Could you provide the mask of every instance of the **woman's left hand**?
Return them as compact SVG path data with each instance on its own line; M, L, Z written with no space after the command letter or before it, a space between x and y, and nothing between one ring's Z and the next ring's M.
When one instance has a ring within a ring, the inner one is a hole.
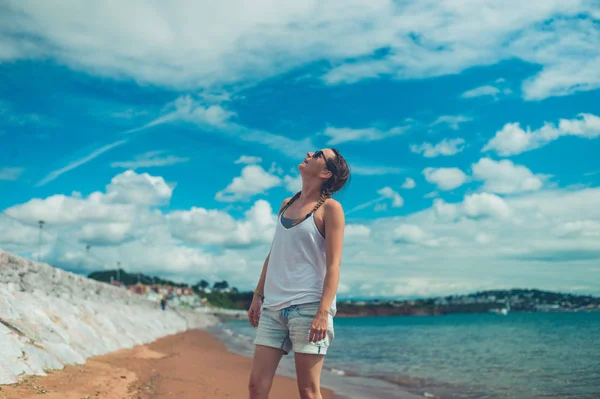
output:
M319 310L313 319L310 330L309 335L309 342L316 342L322 340L326 337L328 325L328 312Z

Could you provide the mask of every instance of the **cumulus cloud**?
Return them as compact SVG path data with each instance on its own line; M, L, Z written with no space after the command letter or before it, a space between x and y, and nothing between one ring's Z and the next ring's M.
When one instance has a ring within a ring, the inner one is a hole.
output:
M247 251L252 252L258 245L261 249L263 262L269 248L264 248L272 238L276 219L270 204L262 199L254 203L239 220L224 211L194 207L164 214L156 208L172 195L172 190L161 177L127 171L114 177L103 192L97 191L85 197L75 191L70 195L55 195L31 200L4 210L0 218L0 247L28 256L38 257L38 220L45 220L41 256L43 260L70 270L87 271L114 267L119 260L127 271L138 271L174 276L179 280L187 278L225 278L228 274L243 272L250 263L259 262L261 256L239 255ZM92 246L89 252L84 249L86 245ZM215 245L220 249L215 253Z
M404 205L404 201L402 197L399 195L400 194L391 188L391 187L387 186L378 190L377 192L381 197L391 199L392 201L392 207L401 207Z
M432 210L437 219L441 221L448 222L455 220L459 215L461 209L455 204L446 203L443 199L439 198L435 198L433 202Z
M288 192L296 193L302 189L302 176L300 175L293 177L289 175L285 175L284 180L285 186Z
M81 198L74 196L68 196L60 194L53 195L44 199L32 199L25 203L11 207L6 211L9 215L32 224L37 224L37 220L43 220L52 225L66 225L96 221L97 222L125 222L130 221L134 211L134 204L118 204L105 201L106 195L99 192L91 193L88 198Z
M461 170L457 168L434 168L428 167L422 171L428 183L436 184L439 190L446 191L454 189L459 187L468 181L468 176Z
M449 156L454 155L464 150L464 146L465 140L461 138L454 139L444 139L440 142L434 145L430 143L426 142L419 145L411 145L410 150L414 153L421 154L425 157L430 158L436 157L441 155L444 156Z
M76 237L82 242L92 246L105 246L121 244L126 242L134 238L131 223L95 223L93 224L86 224L76 233Z
M597 281L598 243L600 220L600 188L551 189L544 188L537 191L524 191L518 196L501 197L487 192L468 194L461 201L449 203L437 198L429 208L397 216L358 221L347 219L342 276L343 284L352 292L362 295L422 295L446 295L491 288L534 287L543 289L566 290L576 287L578 292L599 294ZM276 220L273 206L262 199L248 205L242 217L234 217L225 210L196 207L174 211L160 210L135 196L124 196L119 204L112 201L106 190L85 196L76 193L32 200L5 210L6 214L0 214L0 247L36 258L38 245L37 219L48 221L43 236L42 259L71 270L86 271L115 267L118 260L127 271L174 276L179 281L193 282L202 277L211 281L224 278L242 289L251 289L259 276L261 266L267 254ZM85 250L85 244L93 245L88 254ZM26 225L14 221L11 216L22 220ZM370 282L363 280L367 269Z
M272 239L274 232L276 218L269 203L263 200L258 200L245 214L245 220L239 221L230 216L227 212L194 207L188 211L173 211L167 217L173 236L188 242L203 245L218 245L231 247L246 246L263 243L269 243Z
M401 188L406 189L412 189L416 187L416 185L415 181L411 178L406 178L401 187Z
M370 237L371 231L369 227L365 225L361 224L349 224L345 226L344 234L345 232L345 238L350 240L355 239L364 239Z
M464 211L467 216L476 218L481 217L495 217L503 219L508 218L511 214L510 208L504 199L496 195L488 193L477 193L475 194L469 195L464 198Z
M439 246L439 241L435 239L432 235L426 232L420 227L416 225L407 224L403 224L394 229L393 236L396 242L399 242L413 244L417 244L425 246Z
M238 164L254 164L262 162L262 158L260 157L254 156L242 155L233 163Z
M533 150L544 146L551 142L556 140L563 136L572 136L590 139L596 138L600 136L600 117L592 114L580 113L577 118L569 119L560 119L558 125L547 122L540 128L532 131L528 126L526 130L522 129L519 123L507 123L501 130L497 131L495 135L483 148L481 152L493 151L502 156L510 156Z
M265 192L274 187L281 185L282 181L279 177L269 173L258 165L247 165L242 169L241 176L235 177L227 187L215 195L216 201L229 202L244 201L248 200L254 196Z
M146 173L138 174L131 170L128 170L114 177L106 188L107 193L103 200L114 203L145 205L166 205L170 200L174 187L168 185L162 177L158 177L152 176Z
M543 185L543 176L538 176L532 173L527 167L520 165L516 165L509 160L495 161L489 158L482 158L476 163L472 165L473 177L476 180L485 181L482 190L494 193L505 194L517 193L529 191L536 191L541 189Z
M376 128L365 128L361 129L343 128L329 127L322 133L330 138L327 143L329 145L336 145L347 142L357 141L361 141L365 142L370 141L376 141L402 134L408 130L408 126L399 126L383 131Z

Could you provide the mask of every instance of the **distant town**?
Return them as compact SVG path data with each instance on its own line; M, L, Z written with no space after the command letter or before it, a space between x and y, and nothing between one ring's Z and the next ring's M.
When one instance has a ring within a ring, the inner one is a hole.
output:
M423 315L439 315L461 313L490 313L505 315L514 312L579 312L600 311L600 297L544 291L535 289L511 289L507 290L491 290L462 295L458 295L430 298L405 300L393 299L366 299L337 301L338 317ZM201 280L193 285L172 282L172 281L139 273L133 274L120 270L110 270L90 273L88 277L100 281L106 282L129 290L133 293L144 296L149 300L156 300L163 295L171 306L218 308L245 310L249 307L253 294L252 292L241 292L226 281L217 281L212 284L205 280Z
M484 313L507 314L511 312L561 312L600 311L600 297L552 292L533 289L511 289L509 290L493 290L478 292L466 295L457 295L432 298L408 300L371 300L349 301L343 302L338 305L339 313L345 316L362 316L375 315L379 316L400 315L438 315L458 313Z

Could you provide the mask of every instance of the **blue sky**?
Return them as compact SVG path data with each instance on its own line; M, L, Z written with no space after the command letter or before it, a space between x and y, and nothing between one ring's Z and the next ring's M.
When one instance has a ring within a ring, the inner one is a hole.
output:
M347 228L340 296L416 296L458 293L490 288L530 287L600 294L600 212L592 205L600 202L600 9L590 1L547 2L536 7L518 2L504 8L468 2L339 2L273 5L268 2L215 6L183 1L175 10L142 0L126 5L58 4L46 9L28 1L4 3L0 9L13 22L0 27L0 170L1 248L83 273L121 263L127 270L154 273L184 281L227 279L241 289L252 289L272 238L278 204L300 187L296 167L307 151L334 145L346 156L353 173L351 184L338 196L346 212ZM40 218L47 222L40 255L36 224Z

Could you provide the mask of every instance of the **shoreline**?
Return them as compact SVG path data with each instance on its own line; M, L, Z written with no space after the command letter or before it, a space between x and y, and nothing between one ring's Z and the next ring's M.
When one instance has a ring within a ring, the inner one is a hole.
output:
M382 378L361 375L347 370L338 370L328 365L326 359L321 376L321 383L322 389L327 388L333 391L336 399L423 399L423 395L409 391L408 387L402 385L397 381L392 381ZM206 329L209 333L225 346L229 352L251 359L253 347L247 335L234 332L221 322ZM293 362L293 352L289 355L283 357L277 370L277 375L295 380L295 368ZM439 398L428 393L429 398Z
M27 376L16 384L0 386L0 399L37 399L41 393L48 399L160 399L172 398L183 399L210 398L247 399L247 385L252 359L229 351L226 346L208 331L200 330L190 330L162 338L150 344L138 346L91 358L83 365L68 366L63 369L49 372L47 376ZM285 376L276 375L271 393L272 398L299 398L296 380ZM343 399L328 388L322 388L323 399Z

